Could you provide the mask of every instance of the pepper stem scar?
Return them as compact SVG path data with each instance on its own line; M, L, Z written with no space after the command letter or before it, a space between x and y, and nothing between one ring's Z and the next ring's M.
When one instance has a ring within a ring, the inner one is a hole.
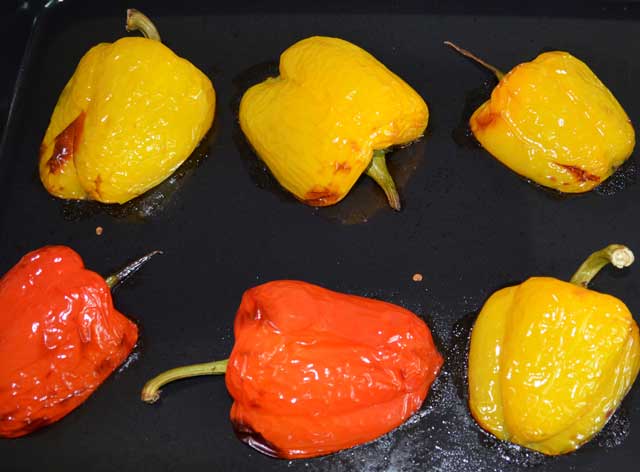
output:
M130 32L135 31L140 31L146 38L154 40L161 41L160 35L157 29L151 20L141 12L135 9L127 9L126 24L126 30Z
M136 272L144 265L154 256L159 254L163 254L163 251L157 250L143 256L140 258L132 262L115 273L109 276L105 279L107 286L112 289L121 282L123 281Z
M214 361L206 363L196 364L175 368L171 369L160 374L147 382L144 386L141 394L141 398L144 402L152 404L156 402L160 397L160 388L173 381L193 377L207 375L224 375L227 369L228 359Z
M401 207L400 198L396 189L394 181L387 168L385 158L385 150L374 150L371 162L365 172L370 177L383 189L387 197L390 206L396 211L400 211Z
M500 70L494 66L486 62L469 51L460 47L453 43L449 41L444 41L444 44L452 48L462 55L469 58L478 63L489 70L493 72L499 81L503 78L505 74Z
M612 244L590 255L582 264L571 278L570 282L576 285L586 288L593 278L597 275L600 270L610 263L617 268L621 269L630 266L634 261L634 254L628 247L618 244Z

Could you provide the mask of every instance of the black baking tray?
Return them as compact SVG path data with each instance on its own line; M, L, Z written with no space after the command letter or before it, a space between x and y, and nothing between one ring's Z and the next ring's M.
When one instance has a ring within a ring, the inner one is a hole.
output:
M640 252L639 187L636 181L637 152L613 178L588 195L563 197L525 182L492 158L470 139L465 124L471 110L485 98L495 83L490 75L441 45L445 39L456 41L504 69L551 49L565 49L587 62L615 94L635 123L640 122L640 8L634 3L611 2L595 5L538 3L525 7L514 3L444 2L234 2L222 6L212 2L51 2L40 8L31 3L35 18L19 72L0 154L0 272L5 273L25 252L47 244L68 244L80 253L88 266L104 275L153 248L166 252L114 293L115 305L141 325L141 342L129 364L109 378L87 402L58 423L21 439L0 441L0 470L170 470L441 471L514 470L565 471L637 470L640 447L640 387L637 383L603 432L576 453L552 459L495 441L476 426L466 407L465 366L466 340L474 317L492 291L538 274L568 278L585 256L611 242L621 242ZM290 462L264 457L235 439L228 416L231 403L222 378L202 378L168 386L160 403L149 407L138 399L141 387L152 375L172 366L227 357L233 345L232 322L244 289L281 278L301 279L341 291L380 298L409 308L426 319L447 362L420 412L400 428L372 443L323 458ZM124 36L124 8L135 5L154 19L165 41L176 53L189 59L213 80L218 100L214 128L197 152L167 185L122 208L66 202L50 197L37 179L37 152L56 99L84 52L95 44ZM311 209L283 193L257 160L238 129L237 108L243 90L276 71L279 54L298 39L317 34L342 37L364 47L414 87L427 100L432 114L425 139L390 156L389 165L398 181L404 208L399 214L388 209L379 188L363 177L346 200L333 208ZM640 312L640 267L604 270L592 287L622 298L634 314ZM413 282L413 273L423 273L423 282Z

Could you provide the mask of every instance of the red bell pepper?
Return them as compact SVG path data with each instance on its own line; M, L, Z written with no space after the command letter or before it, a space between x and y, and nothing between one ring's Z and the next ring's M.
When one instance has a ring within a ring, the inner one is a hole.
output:
M275 281L245 291L234 322L235 343L230 359L169 370L148 382L142 393L143 401L152 402L158 399L160 386L176 379L199 375L226 373L226 385L234 401L231 411L231 421L238 437L247 444L265 454L288 459L319 456L364 443L385 434L401 424L420 408L443 362L426 324L410 311L386 302L335 292L300 281Z
M136 270L157 252L145 256L106 280L96 273L85 269L81 257L70 248L62 246L48 246L25 255L0 281L0 437L22 436L60 419L85 401L95 390L129 355L137 341L138 333L137 326L113 307L110 288Z

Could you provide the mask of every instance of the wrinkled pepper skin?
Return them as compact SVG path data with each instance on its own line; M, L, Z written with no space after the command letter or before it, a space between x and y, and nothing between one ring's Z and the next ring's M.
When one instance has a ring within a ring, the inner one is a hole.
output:
M473 416L482 427L497 437L549 455L571 452L590 440L604 426L632 385L640 367L640 342L637 325L627 307L619 299L549 277L533 277L519 285L500 290L491 296L484 306L473 328L469 359L469 404Z
M363 49L342 39L326 37L309 37L289 47L280 57L280 75L253 86L242 97L239 113L240 125L248 140L282 186L302 202L314 206L331 205L343 199L372 160L373 151L411 142L421 137L427 125L429 113L426 103L411 87Z
M137 341L138 333L136 325L116 310L113 306L110 290L100 275L85 269L80 256L68 247L48 246L25 255L0 281L0 398L0 436L9 438L22 436L62 418L86 400L107 377L127 358Z
M189 157L212 124L215 107L215 92L209 79L188 61L177 56L159 41L140 37L124 37L112 43L100 43L84 55L60 96L40 148L39 167L41 182L52 195L65 199L89 199L107 203L124 203L152 188L167 178Z
M481 145L497 159L517 173L541 185L569 194L589 191L607 179L632 153L635 143L635 132L626 113L613 95L588 66L567 52L555 51L541 54L535 60L518 65L502 78L492 93L490 100L479 107L470 119L471 130Z
M404 422L420 407L443 362L434 344L428 326L409 310L381 301L338 293L300 281L274 281L246 291L234 321L235 344L227 367L226 385L234 401L231 411L231 419L239 438L262 453L288 459L319 456L367 442L390 431Z

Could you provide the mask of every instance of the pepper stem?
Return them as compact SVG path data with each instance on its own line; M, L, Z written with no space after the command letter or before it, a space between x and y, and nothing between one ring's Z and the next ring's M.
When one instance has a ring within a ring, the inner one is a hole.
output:
M131 8L133 9L127 9L126 24L126 30L130 32L136 31L140 31L146 38L154 40L161 41L160 35L157 29L153 23L148 17L138 10Z
M400 198L396 188L392 177L387 169L384 150L374 150L371 162L365 172L370 177L382 188L386 195L390 206L396 211L400 211L401 207Z
M615 267L620 269L630 266L634 261L634 254L628 247L618 244L612 244L590 255L581 265L571 279L570 282L576 285L586 288L593 278L597 275L600 270L610 263Z
M222 375L226 373L228 359L204 363L190 365L171 369L160 374L150 380L145 384L141 393L141 400L150 404L154 403L160 398L161 388L165 385L176 380L205 375Z
M109 276L105 279L107 286L112 289L121 282L123 281L136 272L144 265L153 257L158 254L162 254L162 251L157 250L143 256L140 258L132 262L115 273Z
M449 41L444 41L444 44L452 48L462 55L473 60L494 73L499 82L503 78L505 74L500 70L494 66L486 62L480 58L476 56L469 51L460 47L453 43Z

